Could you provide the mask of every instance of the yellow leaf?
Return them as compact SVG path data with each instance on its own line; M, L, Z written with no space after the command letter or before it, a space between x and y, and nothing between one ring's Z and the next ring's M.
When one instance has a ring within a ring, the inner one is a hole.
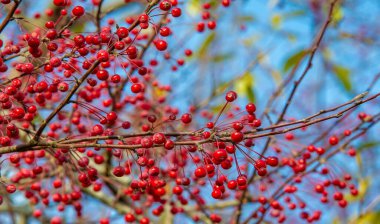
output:
M345 195L345 199L349 202L352 202L357 201L363 199L363 198L365 195L369 185L370 185L370 179L368 178L364 178L359 181L359 184L358 188L359 194L355 196L353 196L350 194Z
M250 73L245 73L242 77L235 81L235 88L234 88L238 94L243 96L247 97L250 102L254 102L255 100L255 96L253 88L254 84L254 82L253 75Z
M201 5L201 1L197 0L190 0L187 5L187 8L186 8L188 12L191 16L195 16L199 15L199 14L201 11L202 7Z
M276 29L280 28L280 27L282 23L282 18L280 14L274 14L271 19L271 23L272 27Z
M342 7L338 6L340 7L336 7L333 12L332 17L332 22L335 24L339 23L343 18L344 17L344 13L342 9Z

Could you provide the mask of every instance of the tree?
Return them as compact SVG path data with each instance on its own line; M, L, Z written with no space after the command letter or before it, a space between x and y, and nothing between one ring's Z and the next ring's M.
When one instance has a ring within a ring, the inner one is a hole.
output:
M1 0L0 49L0 129L1 181L0 211L6 223L165 223L189 222L212 223L314 222L329 221L336 216L343 222L377 219L376 202L371 200L374 194L368 193L369 184L362 157L377 160L371 152L378 144L377 137L370 130L380 121L380 113L375 103L380 93L375 91L379 75L368 75L359 79L353 74L368 59L358 57L355 65L342 49L359 45L369 51L376 51L376 38L363 27L364 22L354 16L355 8L340 0L310 1L271 1L271 7L255 1L135 0L51 0L47 1ZM359 205L359 213L352 215L343 214L352 210ZM309 35L301 34L311 27ZM357 29L364 29L362 33L354 34ZM306 19L312 24L304 28ZM344 47L333 48L343 42ZM345 21L356 21L345 26Z

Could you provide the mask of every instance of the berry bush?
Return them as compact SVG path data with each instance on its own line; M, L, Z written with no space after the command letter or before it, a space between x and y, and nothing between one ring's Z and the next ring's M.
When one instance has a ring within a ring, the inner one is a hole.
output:
M376 62L366 56L375 53L379 42L377 33L369 28L378 22L357 17L370 17L350 4L357 1L321 0L294 1L290 0L262 2L234 0L0 0L0 215L1 223L141 223L296 223L331 222L334 217L343 222L358 222L363 219L370 223L378 218L377 201L372 201L378 182L371 185L370 170L377 169L375 148L379 145L375 127L380 121L378 82L380 75L373 75ZM377 14L375 5L367 14Z

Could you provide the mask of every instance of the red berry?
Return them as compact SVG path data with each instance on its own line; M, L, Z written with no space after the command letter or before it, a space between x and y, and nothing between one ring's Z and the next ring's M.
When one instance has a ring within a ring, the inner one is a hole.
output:
M241 142L244 138L244 134L242 132L234 131L236 132L232 132L231 136L230 136L232 141L236 143Z
M162 51L166 50L167 48L167 42L163 40L159 40L155 42L155 47L156 45L157 50Z
M119 27L116 32L117 36L121 39L128 37L129 33L129 30L127 28L123 27Z
M192 120L192 118L191 114L185 113L187 114L183 114L181 118L181 121L186 124L190 123Z
M181 9L179 8L173 8L171 12L172 16L175 17L180 17L182 12L181 13Z
M142 85L139 83L134 83L133 85L132 83L131 90L133 93L138 93L142 91Z
M236 189L237 185L237 181L235 180L231 180L227 183L227 187L232 190Z
M221 162L222 162L227 159L227 154L226 150L222 149L220 149L216 150L213 154L213 157L216 161Z
M278 158L273 156L269 157L267 157L266 161L265 161L267 165L274 167L278 165Z
M124 217L124 218L126 222L130 222L131 223L135 221L135 216L133 214L129 213L127 213Z
M212 192L212 197L216 199L220 199L222 196L222 191L218 189L214 189Z
M246 105L246 110L249 114L253 114L256 110L256 106L252 103L250 103Z
M66 6L67 2L67 0L55 0L53 1L54 5L61 7Z
M154 143L157 144L161 144L165 143L166 139L164 134L160 133L155 133L152 138Z
M12 184L11 185L7 185L6 187L6 191L11 194L15 192L16 190L16 186Z
M339 141L338 137L334 136L332 136L331 138L330 136L329 143L332 145L336 145L340 142Z
M166 11L170 10L170 9L172 5L170 2L171 1L166 0L162 1L159 5L160 9L164 11Z
M232 102L237 99L237 93L233 91L229 91L228 93L227 91L225 98L227 102Z
M206 169L203 167L199 167L194 171L194 175L199 178L205 177L206 175Z
M83 7L81 6L75 6L72 11L72 13L74 16L79 17L83 15L84 15L85 11Z

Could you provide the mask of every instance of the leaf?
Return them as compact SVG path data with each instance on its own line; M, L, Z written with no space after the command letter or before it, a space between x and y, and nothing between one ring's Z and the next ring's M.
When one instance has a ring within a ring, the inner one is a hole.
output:
M224 104L220 104L216 106L214 106L210 108L211 110L214 114L218 114L222 109L224 106ZM231 104L228 104L225 109L225 111L229 111L228 110L231 106Z
M257 34L253 35L247 38L242 39L242 41L243 45L247 47L251 47L254 43L261 39L261 38L260 34Z
M378 141L371 141L369 142L365 142L358 146L357 149L358 152L362 152L363 150L372 148L380 145L380 142Z
M296 17L306 15L306 11L304 10L297 10L284 14L284 18L286 18L287 19Z
M308 50L301 49L303 50L298 51L290 56L286 61L283 67L283 71L286 72L291 68L296 65L299 61L303 59L304 57L308 52Z
M249 15L246 15L242 16L238 16L237 19L239 22L252 22L254 21L254 17Z
M351 78L350 80L350 75L351 71L347 68L339 65L334 65L333 68L332 67L334 73L347 91L351 91L352 87Z
M374 211L376 212L369 212L362 214L358 217L355 218L348 223L352 224L369 224L378 223L378 220L380 220L380 212L378 211Z
M186 8L188 12L191 16L195 16L199 14L200 13L202 8L201 5L201 1L197 0L190 0L189 2L188 0L187 8Z
M340 22L344 17L344 13L342 8L340 5L339 7L335 7L332 15L332 23L336 24Z
M271 19L271 26L275 29L276 29L280 28L283 19L280 14L274 14Z
M232 58L233 56L233 54L231 53L224 53L226 54L221 54L213 56L212 61L216 63L223 62L227 60Z
M217 95L219 95L219 93L225 92L230 85L232 83L228 82L223 82L219 84L217 88L216 86L215 93Z
M245 73L243 76L235 81L235 86L234 88L238 94L243 96L247 97L250 102L254 102L255 100L255 94L253 89L254 83L253 75L250 73Z
M365 196L369 186L370 186L370 182L371 183L369 178L364 178L359 181L358 192L359 192L358 195L354 196L353 196L350 194L345 195L345 199L349 202L353 202L361 200Z
M210 47L211 44L214 40L216 36L215 32L213 32L209 34L201 45L197 53L198 57L203 58L204 58L207 52Z

